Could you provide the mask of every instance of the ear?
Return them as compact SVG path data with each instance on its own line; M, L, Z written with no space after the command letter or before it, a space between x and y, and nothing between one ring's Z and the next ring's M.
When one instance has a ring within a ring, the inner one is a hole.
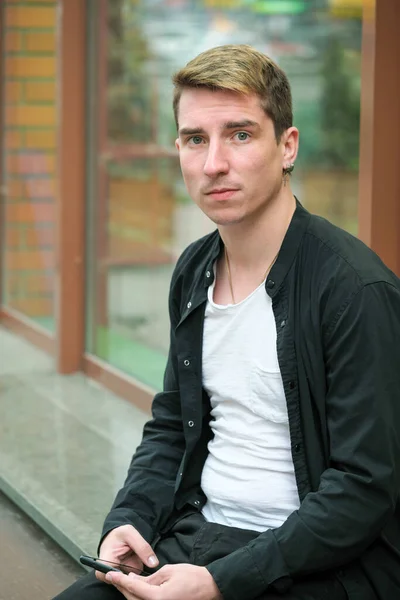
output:
M291 127L285 131L282 137L283 147L283 161L282 168L285 169L290 165L294 163L297 157L299 144L299 130L295 127Z

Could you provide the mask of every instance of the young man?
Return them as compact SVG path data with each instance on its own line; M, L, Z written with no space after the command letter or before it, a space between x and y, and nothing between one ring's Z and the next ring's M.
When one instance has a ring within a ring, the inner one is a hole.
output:
M99 554L102 558L149 570L161 567L148 577L116 574L86 576L58 597L63 600L70 598L148 600L251 600L255 598L297 600L396 600L400 595L400 283L371 250L349 234L308 213L292 195L289 178L298 151L298 130L293 126L290 86L284 73L269 58L247 46L223 46L202 53L176 75L174 106L178 130L177 144L184 179L192 200L217 224L217 231L191 244L180 257L172 279L170 297L171 343L163 390L153 401L153 418L145 427L143 440L132 461L127 478L105 522Z

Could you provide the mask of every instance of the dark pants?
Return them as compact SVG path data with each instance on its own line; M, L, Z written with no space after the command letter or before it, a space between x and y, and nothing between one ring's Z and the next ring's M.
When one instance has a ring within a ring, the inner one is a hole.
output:
M236 550L254 539L259 533L206 522L200 514L190 513L178 521L171 529L166 536L162 537L155 546L155 551L160 562L160 567L166 564L188 563L203 566ZM267 592L258 600L347 600L347 595L341 583L331 574L321 574L296 582L286 594L279 594L271 590ZM122 600L123 596L114 586L102 583L95 578L94 573L89 573L78 580L66 590L57 596L54 600Z

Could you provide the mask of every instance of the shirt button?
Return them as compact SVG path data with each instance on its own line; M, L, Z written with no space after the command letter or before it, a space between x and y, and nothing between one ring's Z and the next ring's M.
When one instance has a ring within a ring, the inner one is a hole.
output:
M183 476L183 472L182 472L178 474L180 475L178 476L182 477Z
M200 503L197 499L195 502L194 500L194 504L197 506L201 504Z
M188 302L187 307L189 310L191 308L192 304L191 302Z
M188 426L192 428L195 424L194 421L188 421Z
M290 381L289 384L289 389L292 390L296 387L296 385L294 381Z
M295 444L294 449L297 454L299 452L301 448L301 444Z
M186 359L185 361L184 359L184 366L188 367L190 365L190 361Z
M211 272L209 271L206 272L206 277L209 278L211 277Z
M282 329L286 324L286 321L284 320L283 319L280 325Z
M270 289L274 287L275 286L275 282L272 280L268 280L267 283L267 288L271 288Z

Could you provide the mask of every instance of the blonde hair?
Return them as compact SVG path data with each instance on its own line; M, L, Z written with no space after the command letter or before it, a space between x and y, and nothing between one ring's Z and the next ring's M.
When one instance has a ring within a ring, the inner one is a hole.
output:
M173 101L173 107L176 124L178 128L179 103L182 92L185 88L207 88L213 90L227 90L245 94L255 93L259 96L263 110L273 121L276 139L278 143L283 132L293 125L292 97L289 81L283 70L267 56L248 45L225 45L210 49L198 55L173 76L173 83L175 87Z

